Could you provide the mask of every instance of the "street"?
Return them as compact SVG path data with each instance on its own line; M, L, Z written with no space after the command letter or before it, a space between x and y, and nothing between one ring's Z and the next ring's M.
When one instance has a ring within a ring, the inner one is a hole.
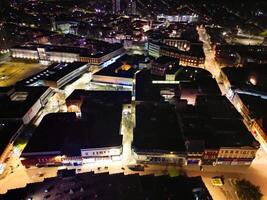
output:
M253 184L261 186L261 190L264 195L263 199L267 199L267 184L266 179L267 181L267 176L265 170L266 168L267 170L267 155L263 148L260 148L257 153L257 155L251 166L247 169L243 170L237 170L235 175L234 173L230 178L244 178L252 182ZM227 90L229 89L225 87L226 84L222 81L224 80L220 80L221 67L223 67L224 66L219 66L215 59L214 55L215 53L212 49L210 43L209 37L206 32L205 29L201 28L197 28L197 30L199 34L199 39L203 42L203 46L206 58L205 67L216 79L217 82L221 90L222 94L223 95L227 94ZM230 198L235 199L236 197L234 191L228 189L230 188L228 184L226 184L227 191L223 191L222 189L221 193L224 193L226 199ZM209 187L209 190L211 194L213 191L213 187ZM214 199L222 199L222 197L218 196L219 197ZM205 182L205 183L208 188L208 182ZM237 105L234 106L237 108ZM218 194L216 195L221 195L222 194ZM230 181L229 184L231 185Z

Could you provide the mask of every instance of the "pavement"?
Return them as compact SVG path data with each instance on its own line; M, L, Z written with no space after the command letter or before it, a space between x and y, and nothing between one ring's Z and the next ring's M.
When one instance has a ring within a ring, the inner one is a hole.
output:
M4 62L0 63L0 87L4 87L12 85L26 78L38 73L39 72L45 69L46 67L38 63L28 63L8 61L2 61Z

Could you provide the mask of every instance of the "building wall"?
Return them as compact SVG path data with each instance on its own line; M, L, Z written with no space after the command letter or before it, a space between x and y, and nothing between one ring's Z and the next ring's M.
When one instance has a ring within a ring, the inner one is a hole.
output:
M196 66L203 66L205 62L205 56L201 57L202 56L195 56L186 54L188 53L176 52L165 49L162 49L159 44L157 44L149 42L148 48L149 54L150 55L157 58L157 57L162 56L167 56L171 57L176 58L179 60L179 64L181 65ZM182 41L181 44L183 46L184 44ZM171 40L170 41L171 43Z
M95 148L81 149L81 156L84 157L105 157L105 156L109 157L114 156L118 156L122 154L122 146L117 146L119 147L111 147Z
M41 105L44 106L46 104L50 97L52 97L54 94L54 90L52 88L48 88L47 90L40 98Z
M13 49L9 50L11 51L11 56L12 58L27 59L38 60L39 58L38 52L35 50L18 49L17 49Z
M186 40L173 39L169 38L167 39L163 39L163 43L170 46L178 48L180 50L184 51L188 51L190 50L191 42Z
M160 21L162 19L166 20L164 21L177 22L187 22L185 23L197 22L199 18L200 17L196 14L188 15L190 14L184 15L164 15L162 14L157 16L157 20Z
M58 52L47 52L47 58L49 61L56 62L68 62L66 63L71 62L80 61L80 57L79 54L74 53Z
M97 160L101 160L110 159L115 160L119 158L121 159L122 151L122 146L117 146L115 147L91 148L85 149L81 149L81 156L72 156L62 155L62 152L58 151L50 152L44 152L28 153L24 153L21 158L22 158L22 164L25 166L47 166L74 165L82 165L83 163L87 163L94 162Z
M59 79L56 83L57 87L59 88L65 85L71 81L75 78L81 75L86 72L89 68L88 64L85 64L81 66L77 69L67 74L63 77Z
M251 131L253 135L258 141L264 149L266 152L267 150L267 137L266 133L263 128L262 128L260 124L262 124L257 120L253 122L252 121Z
M179 59L180 63L178 64L182 65L195 66L200 66L204 65L205 61L205 57L198 57L184 54L176 52L169 51L161 49L160 51L160 55L163 56L167 56Z
M151 69L151 74L157 75L160 76L164 76L166 71L169 66L169 63L164 65L165 64L161 64L154 62L153 63Z
M82 99L78 99L80 100L70 100L66 101L67 108L68 112L72 112L81 113L81 111Z
M185 155L182 155L166 153L162 154L162 153L142 152L136 152L136 150L134 156L137 162L138 163L157 164L174 164L182 166L186 164L186 160Z
M250 147L244 147L242 148L222 148L219 150L218 157L216 162L217 166L218 164L235 165L250 165L251 163L254 159L256 155L257 149L254 149Z
M30 121L34 118L41 108L42 106L40 99L39 98L27 112L23 117L22 120L24 124L26 124L30 123Z
M254 159L257 151L257 149L249 148L249 147L247 148L221 148L218 153L218 158L249 158Z
M149 43L148 45L148 49L149 55L157 58L160 57L160 45L155 44L153 43Z
M202 163L202 164L207 165L214 165L216 162L218 156L219 150L215 149L211 150L213 149L207 149L203 152Z
M98 75L93 74L93 76L92 80L95 82L105 83L108 84L125 85L129 85L129 86L133 85L133 78L129 78L117 77L110 76Z

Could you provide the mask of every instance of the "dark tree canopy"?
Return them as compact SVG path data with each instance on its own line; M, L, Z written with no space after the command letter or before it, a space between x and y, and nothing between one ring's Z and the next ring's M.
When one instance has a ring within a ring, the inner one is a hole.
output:
M236 181L236 184L235 184L237 192L238 195L241 200L261 200L262 196L263 196L261 192L260 191L260 187L258 186L253 185L252 183L244 179Z

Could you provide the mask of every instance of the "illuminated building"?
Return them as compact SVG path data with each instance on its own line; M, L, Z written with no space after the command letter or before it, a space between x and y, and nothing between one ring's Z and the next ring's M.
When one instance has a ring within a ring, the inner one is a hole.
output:
M166 38L161 41L156 41L150 40L148 46L149 55L156 57L163 56L167 56L178 59L180 65L191 66L203 66L205 62L205 55L203 49L203 44L200 42L192 42L182 39L176 38L170 39L172 38Z
M180 61L173 58L164 56L160 56L162 57L158 57L155 61L152 62L151 73L151 74L159 76L165 76L168 69L172 69L171 68L176 66L178 62Z
M127 0L127 14L129 14L133 15L137 14L136 11L136 0Z
M119 14L121 10L121 0L112 0L112 10L113 14Z
M117 43L115 44L110 44L106 42L100 41L92 41L92 49L75 47L63 46L49 45L35 44L31 44L16 46L10 49L11 57L15 59L38 60L41 62L67 62L65 63L72 62L85 62L96 65L100 65L108 61L113 58L124 54L125 51L122 45Z
M174 170L175 177L170 177L165 175L158 176L152 174L146 175L140 175L137 173L132 174L116 173L114 174L86 172L75 174L75 169L65 169L63 170L59 170L56 177L52 177L41 182L28 184L25 188L13 189L2 195L3 199L16 199L18 196L23 199L38 199L38 197L48 195L58 197L59 195L61 199L69 199L74 196L78 199L84 198L91 199L90 197L94 198L94 196L101 197L101 199L110 199L111 195L113 199L147 199L151 198L156 199L165 199L169 196L174 199L178 199L182 197L187 200L192 199L200 199L211 200L212 198L201 177L189 177L181 175L177 176L179 170ZM87 189L89 184L91 189Z
M236 45L222 44L220 45L216 45L215 48L215 58L217 62L222 63L229 66L244 66L248 64L254 63L255 64L262 64L267 63L267 47L265 46L251 45Z
M74 79L79 76L88 71L89 67L87 63L81 62L74 62L72 63L54 63L50 65L44 70L20 82L20 84L31 86L40 86L40 85L44 86L48 86L54 88L61 88Z
M121 104L129 104L131 100L131 92L129 91L106 91L80 90L74 90L68 97L66 100L66 104L68 109L68 112L81 112L81 107L85 99L94 99L94 101L99 101L99 102L103 101L107 103L110 102Z
M69 110L73 106L77 107L80 114L78 118L76 113L57 113L49 114L45 116L36 130L22 154L23 159L22 162L25 166L44 165L81 165L85 163L95 162L97 160L121 160L122 156L122 136L120 132L122 115L122 108L124 104L129 104L131 101L131 92L93 91L75 90L66 101ZM52 140L47 138L53 138Z
M267 136L266 115L267 101L266 99L256 95L244 94L240 93L236 93L233 98L233 100L234 104L239 106L239 111L244 118L246 123L250 128L251 133L262 146L265 151L267 151Z
M92 84L98 84L117 87L117 88L128 89L132 90L133 83L135 75L141 68L145 68L151 65L149 60L148 62L145 56L136 55L132 56L128 55L125 55L119 59L114 63L108 66L93 74L92 79Z
M183 23L193 23L198 21L199 20L199 16L197 14L193 13L194 14L177 15L166 15L162 14L157 16L157 20L160 21L178 22Z
M257 142L250 133L246 126L243 123L239 114L226 97L215 95L203 95L197 97L195 106L188 106L181 114L181 120L183 128L183 132L188 144L192 143L191 150L188 148L188 153L187 164L197 162L200 166L201 164L212 165L250 165L254 159L259 146ZM194 150L199 148L197 141L202 141L203 147L201 152Z
M243 117L245 122L250 129L251 133L262 146L265 151L267 151L267 141L265 120L267 101L267 92L266 88L267 84L266 79L266 64L248 64L243 67L235 68L237 67L227 67L223 68L221 75L221 79L223 80L225 86L228 90L227 97L231 100L233 104Z

